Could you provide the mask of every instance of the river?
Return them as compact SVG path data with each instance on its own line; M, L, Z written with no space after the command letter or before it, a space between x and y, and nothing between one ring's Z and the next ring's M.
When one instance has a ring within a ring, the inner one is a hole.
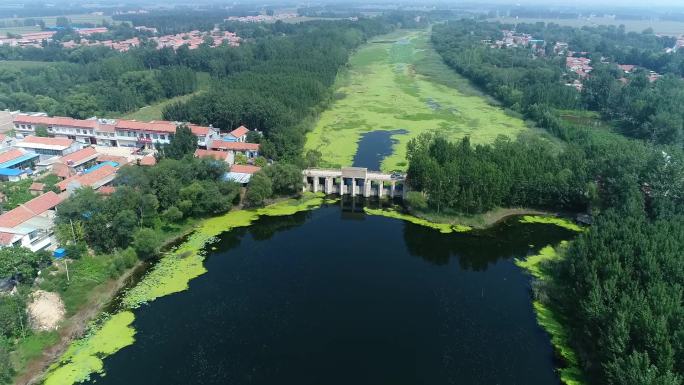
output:
M447 234L394 219L363 214L361 201L348 201L285 217L263 217L248 227L224 233L210 250L206 263L207 273L191 281L189 290L161 298L135 311L136 342L104 360L105 376L94 376L92 384L260 384L309 385L390 384L394 385L489 384L558 384L549 337L537 326L530 299L529 279L511 260L572 237L573 233L552 225L518 223L514 217L487 231L461 234Z

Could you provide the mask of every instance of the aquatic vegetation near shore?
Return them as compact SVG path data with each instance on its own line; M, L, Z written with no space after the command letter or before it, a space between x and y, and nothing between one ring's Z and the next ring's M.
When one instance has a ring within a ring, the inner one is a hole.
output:
M546 304L536 299L533 303L538 323L551 337L551 342L554 348L563 359L566 366L558 369L560 378L563 383L567 385L581 385L584 383L582 373L579 367L579 362L576 354L570 346L570 337L560 321L558 315ZM541 249L538 254L529 256L524 260L516 259L515 264L528 272L538 281L544 281L550 278L544 268L551 261L558 261L562 256L555 248L549 245ZM566 247L568 242L563 240L557 249L562 249Z
M88 380L91 374L103 372L103 358L116 352L134 342L135 331L131 325L134 319L132 311L123 311L112 316L104 321L100 327L93 330L91 334L72 344L56 364L51 367L49 376L45 380L44 385L61 385L72 384Z
M445 64L429 42L429 31L400 31L393 33L392 39L382 38L361 47L351 57L348 69L337 76L334 92L345 96L337 99L322 113L314 129L307 134L305 148L320 151L323 155L323 166L348 166L352 164L361 137L368 132L382 130L389 131L403 129L402 133L392 134L392 154L384 158L380 169L387 171L406 169L406 150L408 141L425 132L438 131L450 140L458 140L467 135L474 144L492 143L500 134L513 138L522 132L531 132L522 119L507 115L502 108L489 104L488 100L480 96L475 96L471 86ZM455 81L463 85L459 88L452 86Z
M443 223L436 223L407 214L405 214L393 209L389 210L385 209L371 209L364 206L364 212L369 215L377 215L407 221L417 225L433 228L443 233L462 232L467 232L473 229L472 228L464 225Z
M549 216L544 216L524 215L520 220L521 223L528 223L551 224L556 225L572 231L579 232L584 232L585 228L581 227L570 220L564 218Z
M335 200L326 199L323 194L306 193L301 198L284 200L260 209L231 211L223 215L204 220L183 244L160 259L152 270L135 286L125 294L122 303L123 310L107 319L101 326L93 329L88 336L72 343L68 350L64 353L58 362L51 366L45 378L44 385L69 385L85 381L93 374L103 372L103 359L124 347L134 343L135 330L131 325L134 320L134 314L129 310L137 308L158 298L188 289L191 280L205 273L203 248L209 243L213 242L219 234L235 228L249 226L261 216L284 216L316 208L325 203L331 203Z

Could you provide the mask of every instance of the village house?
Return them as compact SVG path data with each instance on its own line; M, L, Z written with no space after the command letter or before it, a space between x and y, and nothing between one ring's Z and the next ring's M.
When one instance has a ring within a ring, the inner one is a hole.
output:
M100 155L95 148L89 146L59 158L56 162L51 165L53 172L61 178L67 178L85 170L86 169L96 164Z
M14 147L23 149L30 152L35 153L40 155L40 159L43 160L57 156L60 157L66 155L79 149L80 148L73 139L62 138L58 138L27 136L23 140L16 143Z
M240 126L226 135L223 139L228 141L239 142L246 142L247 140L247 134L249 133L249 129L248 129L243 125Z
M246 186L249 182L251 180L251 176L262 169L258 166L250 165L239 165L235 164L230 167L229 172L224 176L224 180L232 181Z
M38 154L18 149L10 149L1 153L0 154L0 181L17 181L26 177L31 173L34 166L40 155Z
M195 157L200 158L210 158L216 160L228 162L228 153L224 151L209 150L203 149L197 149L194 154Z
M118 170L118 166L109 162L104 162L85 170L84 170L82 174L76 175L68 178L58 183L57 186L62 192L66 191L70 195L75 190L82 187L90 187L96 190L103 186L109 185L114 179Z
M259 156L260 145L255 143L237 142L222 140L212 140L209 146L210 150L227 152L227 162L232 165L236 162L236 157L239 154L244 155L248 161Z
M62 200L63 198L53 192L48 192L37 197L1 215L0 216L0 247L22 246L28 248L34 252L48 248L55 243L53 235L53 231L55 212L55 208Z
M581 78L587 77L589 73L594 69L590 64L591 63L591 59L585 57L581 57L567 56L566 59L566 66L570 71L574 72Z
M42 126L46 127L49 134L59 138L67 138L83 144L95 144L104 146L135 147L140 148L153 149L155 144L168 144L181 122L158 121L142 122L133 120L97 119L96 118L83 120L64 117L48 117L43 114L19 114L14 117L14 124L15 130L23 135L29 135L34 134L37 127ZM219 130L210 126L206 127L189 124L187 125L197 137L199 147L205 147L210 139L219 137Z

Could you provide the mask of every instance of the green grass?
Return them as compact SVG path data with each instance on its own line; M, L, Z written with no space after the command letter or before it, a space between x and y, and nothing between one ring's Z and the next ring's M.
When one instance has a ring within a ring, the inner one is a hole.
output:
M189 94L179 96L169 99L164 100L155 104L143 107L136 111L121 116L121 118L143 121L161 120L162 118L163 109L168 105L178 102L184 102L201 93L206 91L209 87L211 80L209 73L198 73L197 76L198 84L197 91Z
M572 231L579 232L583 232L587 229L578 225L572 221L568 219L558 217L550 216L526 215L520 219L520 223L531 223L548 224L552 224L566 229Z
M40 27L38 26L18 26L14 27L6 27L0 28L0 37L6 37L8 33L15 34L23 34L27 33L40 32Z
M553 23L565 26L575 27L609 25L624 25L627 32L641 32L648 28L653 28L654 33L667 35L678 36L684 33L684 22L672 21L650 20L624 20L600 17L576 19L528 18L501 17L497 18L487 19L490 21L497 21L510 24L519 23L533 23L540 22Z
M469 226L458 224L446 223L431 221L408 214L403 213L395 209L372 209L364 206L364 212L369 215L382 216L402 220L418 225L431 228L439 231L442 233L467 232L473 229Z
M117 24L110 16L101 16L86 14L79 14L77 15L66 15L70 20L72 24L83 24L87 23L99 25L106 21L111 24ZM8 32L11 33L19 34L35 32L40 32L40 26L12 26L10 27L0 28L0 35L4 37ZM31 17L31 19L42 19L45 23L46 27L55 27L56 25L57 16L40 16L38 17ZM9 23L16 22L23 23L24 18L5 18L0 20Z
M46 348L53 345L59 341L59 334L55 331L50 332L36 332L26 338L20 340L12 354L12 360L13 366L18 371L22 371L28 362L41 356Z
M58 292L60 296L63 300L68 314L73 314L80 309L88 300L93 290L98 286L104 283L115 276L116 270L113 264L114 256L107 256L99 255L97 256L85 256L68 264L69 272L69 281L67 281L63 263L58 264L60 274L46 274L44 282L40 285L42 289L49 291Z
M490 143L499 135L514 136L531 130L523 120L505 113L503 109L495 105L464 79L445 65L429 43L429 31L402 30L377 38L360 48L350 59L350 67L339 74L336 83L336 94L345 96L332 103L331 107L322 113L313 131L307 134L306 149L318 149L323 155L323 166L335 167L351 165L360 137L368 131L405 129L406 134L396 133L392 138L397 141L392 154L383 161L381 167L385 171L406 169L406 146L409 140L425 132L436 131L454 141L468 135L473 143Z

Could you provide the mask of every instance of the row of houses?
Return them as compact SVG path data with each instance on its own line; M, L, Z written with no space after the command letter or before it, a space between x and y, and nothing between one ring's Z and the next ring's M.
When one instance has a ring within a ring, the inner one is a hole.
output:
M52 41L53 37L57 32L56 30L48 30L44 31L21 34L20 37L12 37L0 38L0 45L6 45L14 47L32 47L41 48L44 41ZM109 30L105 27L97 27L95 28L75 28L75 31L81 36L89 36L98 33L105 33Z
M249 158L257 157L258 147L245 143L249 131L246 127L242 126L222 136L219 129L212 126L203 126L182 122L160 121L141 122L136 120L91 118L83 120L66 117L49 117L42 113L24 114L18 113L13 116L13 124L14 130L19 138L35 135L39 127L44 127L51 137L69 139L81 144L85 144L118 147L130 147L150 150L154 149L157 144L161 145L168 144L180 125L186 125L197 138L197 147L202 148L212 148L223 151L242 152Z
M210 42L210 46L215 47L220 46L225 43L230 46L239 46L240 39L235 32L215 30L204 32L197 30L171 35L153 36L148 39L151 41L156 41L158 50L165 47L177 49L186 44L189 49L195 49L205 42ZM75 29L81 38L77 41L71 40L61 43L64 48L74 48L82 46L105 46L124 53L130 49L141 45L141 40L137 37L121 40L93 40L86 38L94 34L99 34L108 32L107 27L99 27L95 28L87 28ZM43 48L43 42L51 42L57 31L43 31L41 32L29 33L23 34L19 37L5 38L0 38L0 45L7 45L15 47L26 47Z
M10 141L2 141L3 145L0 149L0 180L14 181L34 175L54 174L60 179L52 191L47 191L39 177L29 188L37 197L0 216L0 247L23 246L35 251L55 247L53 230L56 207L77 189L87 186L105 195L114 193L115 189L112 184L119 169L124 165L152 166L157 162L152 150L145 154L136 146L126 146L97 145L67 137L63 132L61 136L45 137L29 135ZM206 130L192 131L201 133L205 146L201 146L198 137L198 148L195 153L195 157L209 157L229 164L231 170L223 177L240 183L247 183L252 175L261 168L250 164L242 165L234 164L238 153L249 159L259 155L259 144L246 142L250 130L242 126L226 134L221 134L215 129L216 137L206 140ZM124 130L144 130L141 132L157 132L159 122L146 123L125 121L121 125L118 120L113 125ZM58 127L52 122L53 133L56 127L81 128L86 124L79 120L57 117ZM29 124L24 117L17 116L16 124ZM177 124L173 123L174 131Z

